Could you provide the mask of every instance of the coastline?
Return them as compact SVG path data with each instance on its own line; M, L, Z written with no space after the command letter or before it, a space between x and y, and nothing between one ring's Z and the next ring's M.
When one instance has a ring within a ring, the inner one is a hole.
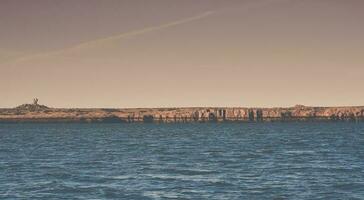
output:
M6 108L0 109L0 122L90 122L137 123L179 123L202 122L258 122L313 121L364 121L364 106L336 107L311 107L299 105L293 107L279 108L256 108L234 107L208 107L174 108L134 108L116 109L90 108L86 109L78 108L50 108L46 106L35 104L25 104L14 108Z

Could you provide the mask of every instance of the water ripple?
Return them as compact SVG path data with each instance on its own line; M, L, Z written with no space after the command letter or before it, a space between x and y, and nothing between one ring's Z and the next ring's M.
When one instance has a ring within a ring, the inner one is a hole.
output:
M364 199L364 123L268 123L246 124L231 123L227 124L71 124L51 124L0 124L0 199L216 199Z

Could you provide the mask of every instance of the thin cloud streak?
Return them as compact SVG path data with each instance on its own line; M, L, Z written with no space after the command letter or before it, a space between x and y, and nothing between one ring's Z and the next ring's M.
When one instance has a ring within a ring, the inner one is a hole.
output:
M135 36L141 35L152 32L157 31L176 26L188 23L208 17L214 14L219 13L216 11L208 11L192 17L186 18L168 23L157 26L148 27L143 29L136 30L104 38L94 40L78 44L74 46L59 50L48 52L18 57L7 61L10 63L16 64L17 63L44 57L61 55L63 53L75 51L83 49L92 48L92 47L108 43L111 43L118 40L125 39ZM290 1L292 0L269 0L254 5L248 6L244 5L243 9L248 10L251 9L257 9L275 3L281 3ZM219 12L224 12L228 11L231 9L242 9L241 7L236 7L238 8L234 8L219 10Z
M27 56L19 58L18 59L13 61L13 63L25 61L30 60L41 57L51 56L55 56L63 53L69 51L84 49L90 48L95 46L100 45L107 43L110 43L117 40L124 39L135 36L141 35L152 32L157 31L176 26L184 24L205 18L217 12L213 11L208 11L203 13L196 16L191 17L168 23L157 26L149 27L143 29L137 30L132 31L108 37L82 43L69 48L64 49L47 53L43 53L34 55Z
M209 16L215 13L214 11L209 11L193 17L192 17L176 21L158 26L145 28L146 29L137 30L110 37L92 41L84 43L81 44L73 47L70 49L77 49L86 48L92 46L96 44L101 44L105 42L113 42L111 41L127 38L133 36L141 35L144 34L155 31L162 30L166 28L167 28L183 24L198 20Z

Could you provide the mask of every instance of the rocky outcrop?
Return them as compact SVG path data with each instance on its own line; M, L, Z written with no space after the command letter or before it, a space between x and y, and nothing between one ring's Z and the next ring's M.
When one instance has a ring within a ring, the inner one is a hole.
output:
M50 109L47 106L38 104L38 99L36 98L34 99L33 100L33 104L24 104L17 107L15 109L19 111L37 111Z
M201 122L256 122L279 121L364 121L364 107L311 107L299 105L293 107L283 108L256 108L226 107L222 108L216 107L186 108L180 108L126 109L70 109L50 108L43 105L39 105L36 99L33 104L25 104L12 109L0 109L0 122L31 122L35 121L56 122L101 122L134 123L140 122L143 123L178 123Z

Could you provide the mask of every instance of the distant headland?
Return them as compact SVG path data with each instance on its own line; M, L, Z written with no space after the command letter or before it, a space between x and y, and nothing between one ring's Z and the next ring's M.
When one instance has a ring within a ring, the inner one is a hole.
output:
M287 121L364 121L364 106L332 107L313 107L298 105L291 107L263 108L229 107L192 107L170 108L142 108L108 109L97 108L83 109L53 108L38 104L38 99L34 99L32 104L24 104L14 108L6 108L0 109L0 122L107 122L130 123L176 123L199 122L264 122Z

